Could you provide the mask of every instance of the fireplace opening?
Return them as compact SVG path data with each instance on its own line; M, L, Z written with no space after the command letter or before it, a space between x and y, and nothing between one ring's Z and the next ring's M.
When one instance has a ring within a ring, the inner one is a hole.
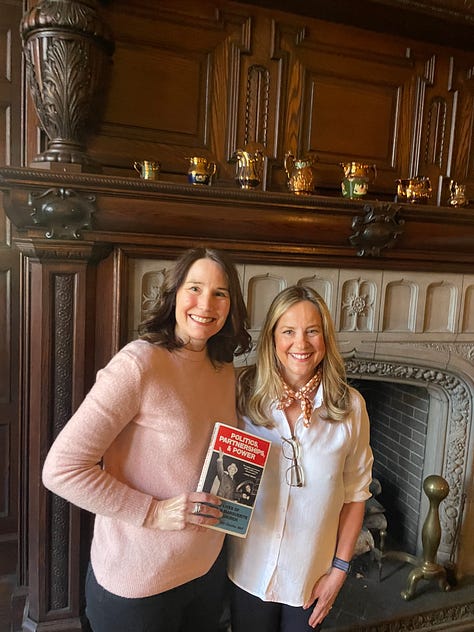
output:
M384 507L388 525L387 543L391 547L417 555L420 528L422 497L422 490L425 468L425 456L430 406L430 394L426 388L407 384L381 381L353 380L352 385L358 389L365 398L371 425L371 444L374 456L373 476L380 481L382 492L377 498Z
M375 497L384 508L387 527L386 551L402 551L421 561L423 557L421 533L428 513L429 501L423 490L423 482L430 474L439 474L447 480L451 491L439 506L442 537L437 553L437 561L445 566L452 591L441 590L438 580L417 582L411 599L406 600L403 596L411 585L409 579L414 566L402 557L387 556L380 565L376 549L354 557L353 569L323 627L335 632L378 632L389 629L398 632L409 630L473 630L474 613L472 608L474 591L472 577L456 577L454 571L459 550L459 535L463 517L464 477L467 464L467 447L471 421L471 391L459 376L443 370L384 360L367 360L353 357L345 361L350 383L365 397L371 425L371 443L374 454L373 476L381 482L381 493ZM373 534L377 547L377 527Z
M438 549L438 562L443 564L448 562L461 569L469 557L468 537L466 538L468 524L464 520L464 509L467 503L467 487L469 483L469 472L472 466L469 445L472 440L471 430L472 418L473 385L458 369L454 362L446 368L438 364L430 367L420 363L390 359L366 359L353 355L346 357L346 373L363 394L366 389L378 391L380 382L427 390L428 406L422 475L419 487L420 503L418 510L418 535L416 547L416 556L422 554L422 528L429 509L429 500L422 490L422 481L432 474L441 475L448 483L449 493L439 506L439 515L441 526L441 540ZM376 409L367 394L373 427L376 427L377 419ZM388 521L388 533L397 532L396 513L395 519ZM392 477L386 483L387 488L399 486L397 480ZM418 390L414 408L421 409L420 395L423 391ZM410 546L409 535L404 536L401 546ZM377 461L379 450L375 444L376 463L374 467L379 468ZM399 404L400 408L412 400L406 395L403 404ZM411 470L406 471L406 480L411 480ZM398 511L397 501L392 511ZM414 455L411 460L418 463ZM416 392L409 390L411 396Z

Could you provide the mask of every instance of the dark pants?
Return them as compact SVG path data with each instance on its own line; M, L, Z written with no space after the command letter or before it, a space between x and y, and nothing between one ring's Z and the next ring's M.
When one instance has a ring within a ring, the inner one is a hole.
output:
M320 629L320 625L313 629L308 622L313 606L305 610L301 607L294 607L279 603L263 601L232 584L231 589L231 610L232 632L313 632Z
M99 585L90 565L86 579L86 615L94 632L217 632L219 628L219 621L223 610L224 592L226 588L225 555L222 551L215 563L206 575L157 595L141 598L125 598L112 594Z

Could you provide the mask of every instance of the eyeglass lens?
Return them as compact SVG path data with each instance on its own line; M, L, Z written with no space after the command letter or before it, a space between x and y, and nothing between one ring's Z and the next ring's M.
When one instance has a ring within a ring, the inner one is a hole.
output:
M282 449L284 457L292 461L292 465L286 470L286 481L289 486L302 487L304 483L303 471L301 466L298 461L299 455L299 445L294 438L288 439L282 437Z

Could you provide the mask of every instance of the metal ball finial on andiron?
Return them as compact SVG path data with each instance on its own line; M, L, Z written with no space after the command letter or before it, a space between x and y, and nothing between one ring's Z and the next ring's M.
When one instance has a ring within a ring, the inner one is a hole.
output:
M421 579L430 580L437 580L441 590L448 591L452 588L447 579L447 572L445 567L436 561L438 548L441 540L441 528L439 516L439 505L447 496L449 492L449 485L445 479L437 475L430 475L424 480L423 489L429 500L429 510L422 529L422 540L423 554L422 558L400 551L384 551L384 544L386 532L381 533L381 541L380 546L382 559L394 559L409 563L414 566L408 576L406 589L400 592L403 599L410 600L415 596L416 586Z

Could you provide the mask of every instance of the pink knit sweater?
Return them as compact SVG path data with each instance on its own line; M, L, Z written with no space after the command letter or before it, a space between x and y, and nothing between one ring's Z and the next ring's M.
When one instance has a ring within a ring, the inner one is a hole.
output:
M144 341L134 341L123 348L97 376L97 381L80 407L56 439L45 461L42 480L48 489L96 515L91 554L91 562L98 582L111 593L126 597L144 597L162 592L205 574L213 564L222 546L223 535L215 530L196 531L188 527L181 531L160 531L143 527L152 499L166 499L196 488L214 422L221 421L236 425L234 374L231 364L216 370L204 353L182 350L171 352ZM103 457L103 469L98 465Z

